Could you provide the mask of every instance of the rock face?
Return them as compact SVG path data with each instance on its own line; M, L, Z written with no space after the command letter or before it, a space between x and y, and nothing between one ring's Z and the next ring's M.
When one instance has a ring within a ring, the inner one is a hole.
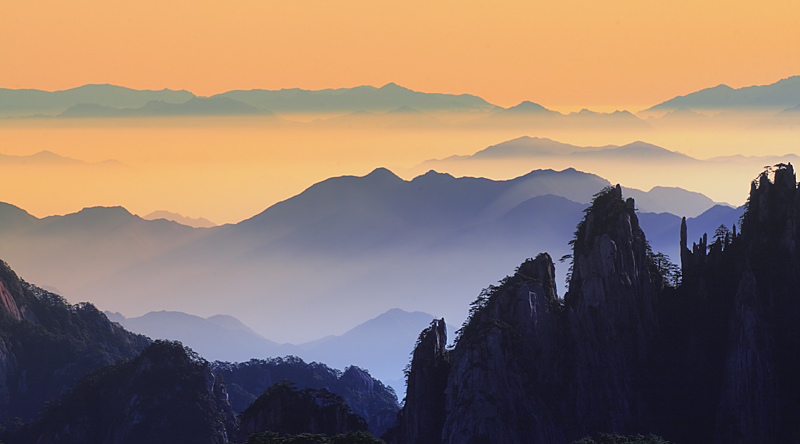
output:
M463 328L451 356L446 388L429 387L423 395L411 396L411 377L405 406L398 418L398 443L564 443L593 431L616 431L630 433L647 430L649 426L644 389L640 385L658 323L655 311L662 278L649 264L647 243L636 218L632 200L624 202L618 186L599 193L583 221L579 224L574 243L574 258L569 290L563 301L558 300L553 262L546 252L524 262L513 275L484 291L474 304L471 316ZM437 415L446 418L434 439L414 440L409 431L434 425ZM432 402L438 396L445 396L444 411L412 416L418 405ZM410 375L425 373L426 361L415 358L427 342L421 341L415 352Z
M304 433L323 434L331 436L353 432L368 431L367 422L360 416L352 413L341 397L323 389L319 390L309 389L298 390L291 383L282 382L272 386L244 411L241 418L240 440L244 441L252 434L263 432L294 435Z
M574 423L570 424L570 430L578 431L581 436L593 431L613 430L622 433L631 433L650 428L643 388L639 382L644 378L648 353L658 325L655 310L663 279L650 264L645 236L639 227L632 198L624 202L618 185L598 195L584 220L579 224L574 244L573 269L568 292L564 299L566 311L565 327L569 332L569 349L574 357L564 371L573 376L565 397L575 402L568 411L573 412Z
M128 332L110 321L91 304L70 305L61 297L22 281L4 262L0 261L0 418L20 417L24 422L30 420L44 407L45 402L54 400L88 372L113 363L120 358L135 356L151 342L148 338Z
M409 395L393 429L385 437L392 443L528 443L563 444L596 432L655 433L680 443L799 443L800 391L800 264L800 196L791 165L777 165L771 181L766 173L755 180L739 234L720 228L710 244L707 235L689 249L684 220L680 238L683 281L675 288L668 286L638 224L632 199L623 200L619 187L606 189L599 193L575 232L569 288L563 300L557 299L552 260L545 253L524 262L513 275L481 293L452 350L433 353L431 329L424 331L415 351L409 375ZM412 390L412 375L434 375L441 362L450 363L445 385L427 384L425 391Z
M664 320L681 329L675 336L680 348L688 352L671 355L674 365L686 369L698 369L706 378L687 376L684 388L679 395L687 407L684 415L679 415L666 424L682 442L712 442L723 443L750 442L771 443L800 442L800 428L795 421L800 415L800 380L800 331L797 327L800 316L800 254L797 243L800 238L800 198L792 165L779 164L762 173L752 184L746 211L741 221L740 234L719 232L711 243L705 237L689 247L684 235L681 239L683 282L674 298L673 307L691 305L693 312L688 317L676 309L664 311Z
M413 352L411 365L407 373L407 386L406 405L398 415L396 425L386 433L384 439L391 443L397 442L410 443L440 443L445 409L445 389L450 368L449 353L446 349L446 325L444 319L432 321L431 325L421 332Z
M462 335L452 353L451 370L447 380L446 397L446 419L441 435L444 443L477 443L486 442L509 443L554 442L565 438L550 409L564 407L549 403L548 391L563 392L563 382L558 360L559 346L565 339L558 330L558 314L564 313L556 296L553 264L548 254L543 254L522 264L515 275L485 294L471 320L462 330Z
M68 443L97 444L171 443L224 444L234 432L235 418L228 402L226 392L206 361L176 342L156 341L135 358L91 373L56 403L47 408L36 422L10 439L11 443Z

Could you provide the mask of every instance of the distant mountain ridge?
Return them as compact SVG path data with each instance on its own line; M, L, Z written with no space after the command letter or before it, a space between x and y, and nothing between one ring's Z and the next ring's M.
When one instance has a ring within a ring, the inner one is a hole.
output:
M70 89L52 92L33 89L0 89L0 116L25 116L37 114L46 115L56 115L71 107L84 103L89 103L104 107L121 108L136 108L141 107L152 101L161 101L174 104L183 103L195 97L192 93L184 90L180 91L166 89L158 91L148 90L138 90L107 84L89 84Z
M655 157L691 162L698 160L684 154L641 141L632 142L625 145L607 145L598 147L588 146L579 146L560 142L547 138L523 136L482 149L471 155L460 155L448 157L440 160L447 161L462 161L474 159L492 159L538 157L559 156L610 158L631 160L637 158L652 160ZM422 164L434 165L437 160L430 160Z
M421 312L409 312L395 308L357 325L341 335L331 335L302 344L279 344L263 337L234 317L225 315L217 315L206 318L175 311L150 312L142 316L127 318L119 313L105 312L106 316L129 331L145 335L153 339L178 340L211 361L243 362L254 358L261 359L281 356L294 355L309 361L323 362L334 368L342 369L354 365L369 370L372 375L387 383L402 380L404 367L407 363L407 350L412 347L420 329L428 325L435 316Z
M279 113L332 113L345 114L358 111L383 113L390 115L435 111L477 111L489 113L486 117L469 123L469 125L538 125L540 121L551 126L644 129L651 125L625 109L609 113L599 113L585 109L567 114L560 113L528 100L506 109L492 104L477 96L469 94L426 93L412 90L390 82L380 88L366 85L349 88L310 90L296 88L276 90L234 90L206 97L199 97L187 91L161 90L139 90L111 85L90 85L54 92L31 89L0 89L0 117L62 116L67 117L132 117L182 115L249 115ZM735 89L723 84L673 98L638 113L642 116L664 115L682 110L682 119L695 111L745 110L776 113L800 106L800 76L793 76L768 85L757 85ZM784 119L796 124L790 112ZM694 118L705 117L695 113ZM774 123L787 123L779 120Z
M207 97L199 97L187 91L164 90L160 91L138 90L111 85L87 85L66 90L53 92L31 89L0 89L0 117L49 117L57 116L67 118L146 117L186 115L268 115L275 112L290 113L344 113L357 111L398 113L398 110L408 112L453 110L460 111L493 110L497 107L474 95L459 94L422 93L390 83L382 87L362 86L351 88L316 90L291 89L273 90L235 90Z
M187 306L197 307L197 313L230 313L275 342L303 343L337 331L344 331L369 317L393 308L431 313L456 319L464 315L450 312L450 298L479 293L489 274L510 265L493 259L500 250L513 260L534 247L564 254L573 230L559 221L578 217L593 195L610 184L604 178L570 169L561 171L537 170L511 180L499 181L429 172L410 181L401 179L388 170L378 169L362 177L348 176L327 179L243 222L200 230L164 220L146 221L120 208L91 208L71 215L37 219L10 205L0 212L0 237L0 253L33 280L61 289L66 295L89 299L112 311L185 310ZM440 296L428 299L420 289L432 284ZM702 196L665 190L684 198L702 203ZM451 276L447 287L436 287L437 276ZM358 312L341 309L357 302ZM92 268L91 276L78 270Z
M195 228L209 228L217 225L207 219L202 217L196 218L187 217L180 214L164 210L158 210L141 217L144 219L149 220L164 219L172 221Z
M315 90L292 89L272 90L243 90L231 91L213 96L230 98L250 105L264 111L279 112L313 112L317 113L332 112L365 111L395 112L399 109L409 109L415 111L460 110L490 110L497 107L476 96L467 94L462 95L417 92L392 83L379 87L361 86L350 88Z
M642 112L643 114L655 112L666 112L684 108L692 110L757 110L778 111L800 105L800 76L792 76L771 84L750 86L735 89L723 84L671 99L656 105Z
M558 128L593 128L616 129L646 129L650 127L649 123L641 119L628 111L616 111L609 113L592 111L588 109L583 109L578 112L572 112L565 114L548 109L540 104L529 101L524 101L517 105L506 109L499 108L488 116L465 123L464 125L471 127L518 127L547 129Z

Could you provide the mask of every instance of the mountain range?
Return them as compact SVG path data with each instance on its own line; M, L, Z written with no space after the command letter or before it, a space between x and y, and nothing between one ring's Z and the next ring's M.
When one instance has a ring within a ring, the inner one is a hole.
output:
M138 317L127 318L119 313L105 312L106 316L129 331L141 334L154 339L177 340L197 352L206 359L214 361L243 362L252 359L263 359L288 355L297 356L309 362L323 362L332 367L340 369L353 365L369 370L372 375L387 384L393 386L399 394L403 388L403 370L408 362L408 352L413 346L419 331L427 326L435 316L420 312L409 312L399 309L393 309L360 324L341 335L331 335L301 344L281 344L268 340L245 325L233 316L217 315L206 318L175 311L150 312Z
M523 260L532 248L547 249L563 256L574 229L561 221L579 216L594 194L610 184L604 178L570 169L562 171L537 170L511 180L498 181L430 172L407 182L385 169L378 169L367 175L331 178L240 223L199 230L163 219L147 221L121 208L89 208L73 214L38 219L11 205L0 207L0 254L30 279L58 289L70 300L91 300L104 309L134 317L150 311L185 311L189 306L196 315L232 314L270 341L301 344L328 334L341 335L353 326L394 308L431 313L457 320L466 316L462 305L453 304L475 295L516 259ZM714 204L704 197L676 189L659 189L637 195L645 205L649 195L671 196L685 208ZM652 247L658 251L674 251L677 228L673 214L654 214L652 223L673 234ZM732 215L725 224L729 226L737 219ZM663 213L660 206L648 210Z
M723 84L681 96L676 97L656 105L641 112L645 114L661 113L683 109L702 111L756 111L777 112L800 105L800 76L792 76L768 85L757 85L739 88L732 88Z
M376 112L393 112L408 110L441 111L445 110L480 111L494 110L495 106L478 97L466 94L459 95L416 92L391 83L379 88L370 86L312 91L299 89L267 90L237 90L206 97L199 97L187 91L162 90L158 91L138 90L106 84L87 85L67 90L51 92L31 89L0 89L0 117L49 116L74 117L143 117L185 115L244 115L282 113L346 113L355 111Z
M3 442L170 443L187 439L194 443L269 442L303 439L321 442L376 442L366 430L392 444L482 442L563 444L586 441L598 432L604 442L666 442L651 432L685 443L726 442L736 444L793 442L797 436L798 359L798 275L799 193L793 166L782 164L760 174L752 183L747 206L737 209L716 205L695 219L679 218L679 267L655 252L644 227L668 228L677 215L637 212L635 199L625 196L621 186L604 186L578 214L578 224L570 243L568 289L560 298L554 262L547 252L523 260L509 275L478 293L450 347L445 319L432 319L416 339L407 371L407 396L400 407L394 391L355 365L340 371L295 357L211 363L181 343L151 339L126 331L89 303L70 305L61 297L20 279L4 262L0 263L0 403L8 420L0 430ZM430 315L391 310L341 336L360 336L350 347L368 348L382 345L381 328L411 327ZM13 229L40 220L5 206L2 219ZM253 332L231 317L215 316L202 320L230 331ZM740 214L733 231L722 227L696 237L703 224L715 223ZM102 236L113 233L102 225L125 217L118 208L113 216L89 227ZM349 196L369 194L346 181L338 180L334 195L347 189ZM403 189L387 170L378 170L369 181L380 180ZM155 313L157 323L170 323L186 314ZM543 197L554 203L565 198L547 195L528 199L504 215ZM337 338L324 338L311 344L328 351ZM437 296L439 289L428 286L418 291ZM473 192L479 183L467 181ZM552 174L580 174L573 170Z
M459 94L422 93L391 83L378 88L371 86L317 90L290 89L272 90L234 90L207 97L199 97L187 91L161 90L137 90L111 85L87 85L67 90L51 92L31 89L0 89L0 116L9 117L39 116L84 117L144 117L169 116L287 114L295 113L344 114L355 112L379 113L386 116L409 113L450 111L475 113L484 117L468 122L469 126L521 125L532 128L542 125L589 128L647 129L651 124L628 111L600 113L586 109L564 115L529 101L504 109L474 95ZM640 117L652 116L667 117L666 124L676 116L696 122L706 117L696 112L750 112L774 114L800 105L800 76L793 76L769 85L750 86L736 89L721 85L670 99L638 113ZM785 115L772 123L796 124L796 120Z
M79 104L92 104L103 107L122 108L138 108L144 106L149 102L154 101L177 104L183 103L195 97L192 93L185 91L178 91L165 89L160 91L146 90L139 90L106 84L102 85L90 84L66 90L52 92L32 89L0 89L0 116L55 115Z
M449 348L443 320L434 320L419 336L409 369L406 400L394 424L382 438L390 444L483 442L488 443L666 443L659 435L678 443L780 443L797 441L797 395L800 389L796 376L800 363L796 358L800 334L796 327L800 309L798 294L798 186L792 165L777 165L772 173L765 171L754 181L738 232L721 229L692 243L687 232L692 223L682 218L680 232L680 268L663 263L649 248L649 239L640 225L634 200L625 197L620 186L610 187L597 195L577 226L570 261L571 271L567 293L559 297L552 258L545 252L523 262L496 286L490 287L472 303L471 313Z
M681 187L703 191L706 195L723 197L717 199L739 205L748 190L744 185L752 178L753 174L768 165L783 163L797 163L800 159L796 154L748 156L737 155L713 157L702 159L646 142L636 141L622 145L582 146L561 142L548 138L523 136L490 146L469 155L459 155L425 161L407 170L411 174L417 174L432 169L460 176L487 174L497 177L506 177L516 175L544 165L554 168L572 167L609 178L633 188L651 187L655 184L668 187ZM641 200L642 209L646 211L668 211L688 216L696 216L707 207L690 212L679 208L665 206L667 201L661 200L661 209L649 207Z

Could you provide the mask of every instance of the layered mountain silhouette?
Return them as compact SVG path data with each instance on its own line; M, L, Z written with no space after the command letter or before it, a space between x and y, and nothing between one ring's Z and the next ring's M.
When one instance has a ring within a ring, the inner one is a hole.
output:
M342 369L354 365L368 369L373 376L391 385L399 392L403 387L403 370L408 361L408 351L413 345L419 331L430 323L434 316L421 312L409 312L395 308L357 325L341 335L328 335L322 338L299 344L279 344L263 337L232 316L217 315L206 318L175 311L165 311L151 312L138 317L127 318L119 313L106 312L107 317L132 332L139 333L154 339L176 340L191 348L207 359L214 361L242 362L255 358L293 355L308 361L323 362L332 367Z
M295 353L290 350L282 350L280 345L263 337L232 316L217 315L206 318L175 311L150 312L138 317L127 318L119 313L106 312L107 317L130 331L145 335L153 339L176 340L191 348L207 359L233 362L244 361L254 358L281 356Z
M479 292L450 348L445 319L434 319L417 338L408 372L407 396L400 412L394 392L361 368L352 366L341 371L294 357L211 363L176 342L150 340L123 330L90 304L70 305L61 297L23 281L4 262L0 268L0 406L23 420L9 422L1 431L3 442L166 443L190 437L192 442L225 443L233 439L276 439L280 433L342 433L369 428L390 443L535 442L562 444L603 431L630 434L655 432L677 442L776 443L793 442L797 436L798 354L797 242L798 188L792 165L778 164L753 180L747 206L737 210L716 205L695 219L679 219L679 269L653 250L653 239L645 235L648 226L667 228L677 216L637 212L635 199L624 197L622 186L604 186L584 211L581 204L574 218L579 221L572 237L567 291L561 299L553 258L547 252L523 260L511 275ZM215 247L237 239L230 226L200 231L165 221L144 221L119 208L93 208L74 218L55 219L106 236L143 234L129 228L153 224L206 233L227 233L221 241L206 237ZM487 219L458 239L458 245L496 223L519 244L516 222L537 233L547 229L548 210L566 199L548 194L530 198L500 214L499 219ZM371 177L338 179L331 194L322 186L305 198L335 197L342 193L375 206L368 192L354 185L364 178L370 187L397 200L414 181L402 181L387 170L376 170ZM42 223L15 207L4 206L0 221L9 221L8 232ZM485 254L494 261L513 250L508 242L497 250L459 250L469 259L458 263L461 274L477 272L464 266ZM321 261L287 287L296 291L300 282L329 282ZM390 287L392 273L409 274L390 267L370 282L371 298ZM718 222L739 213L738 225L697 235L698 225ZM359 328L367 331L405 314L394 310ZM439 297L444 289L412 278L418 292ZM230 317L214 317L205 320L232 330L247 330ZM330 208L313 208L301 213L311 219L317 211L337 218ZM58 245L54 225L44 224L51 243ZM249 261L264 251L258 246L240 256ZM478 179L469 178L470 190L480 191ZM515 180L498 188L502 192L521 184ZM266 212L251 220L253 224L268 220ZM446 191L429 199L452 198ZM245 412L237 425L232 414ZM546 174L577 174L574 170ZM483 191L484 199L498 190Z
M646 129L650 127L648 123L627 111L617 111L610 113L604 113L583 109L578 112L573 112L566 114L551 110L531 101L524 101L517 105L506 109L500 109L488 116L464 124L473 127L513 127L550 129L559 128L584 128L589 129L593 128L612 129Z
M129 332L110 320L90 303L71 305L61 297L22 280L4 262L0 261L0 413L4 424L0 431L0 439L9 443L47 442L118 443L152 442L227 443L239 436L246 440L248 423L240 425L233 414L243 411L275 383L288 384L303 391L324 391L327 397L336 400L348 419L379 435L390 425L398 408L395 392L372 377L368 371L351 365L340 371L317 362L308 364L294 356L249 361L242 363L210 362L178 342L157 340ZM267 411L256 405L260 415L287 417L295 413L287 406L273 406ZM231 317L214 316L211 321L230 330L247 328ZM327 424L337 428L338 419L323 415ZM174 323L176 317L159 318L162 323ZM258 431L280 431L273 427L260 427ZM316 432L312 425L297 433Z
M31 89L0 89L0 117L43 117L48 116L101 118L108 117L216 116L311 113L349 116L330 121L325 125L406 126L425 126L446 127L451 125L423 113L440 112L473 113L476 118L455 125L473 127L515 127L533 129L576 128L606 130L643 130L672 125L753 125L763 121L775 125L797 125L796 118L790 111L800 104L800 77L793 76L769 85L760 85L734 89L723 84L673 98L636 114L623 110L607 113L595 112L587 109L566 114L550 110L534 102L526 101L506 109L492 104L477 96L419 92L391 83L378 88L371 86L317 90L290 89L272 90L234 90L208 97L199 97L187 91L160 90L137 90L111 85L87 85L67 90L51 92ZM752 118L741 120L745 113L752 113ZM661 118L646 121L639 117ZM717 114L711 120L706 114Z
M183 311L190 305L197 314L231 313L263 336L277 342L304 343L324 335L342 331L394 308L463 318L455 302L480 291L491 274L511 265L513 257L524 259L530 248L547 248L555 254L565 254L573 229L561 221L578 217L594 193L609 183L600 177L570 169L562 171L538 170L508 181L456 177L432 172L406 182L384 168L362 177L342 177L326 180L242 223L199 230L164 220L147 221L121 208L92 208L70 215L37 219L14 206L4 206L0 215L0 253L33 280L61 289L68 298L92 299L104 309L134 314L160 310ZM676 190L660 190L680 201L711 205L700 196ZM353 304L360 309L355 311L340 308ZM427 291L436 291L437 298L426 297ZM80 272L90 267L92 274ZM654 245L661 252L665 245Z
M621 146L609 145L599 147L579 146L563 143L547 138L524 136L488 147L471 155L452 156L444 159L426 161L423 165L434 165L441 161L457 161L551 157L561 157L586 158L623 161L645 160L650 161L694 162L698 160L686 155L644 142L638 141Z
M741 194L731 192L731 186L725 186L722 181L709 181L708 177L725 177L746 183L753 171L758 171L766 165L798 161L796 154L760 156L721 156L702 159L694 157L647 142L637 141L623 145L583 146L560 142L549 138L523 136L491 146L469 155L460 155L428 160L410 169L413 174L431 169L448 172L455 175L473 175L480 171L497 177L522 172L543 164L559 167L569 166L605 177L614 177L623 184L653 183L672 188L702 189L707 193L726 196L726 199L739 199L746 194L746 187L741 187ZM659 212L666 211L689 216L697 216L700 212L663 206L659 208L649 206L642 200L642 210ZM732 203L742 204L740 200Z
M289 89L275 90L236 90L208 97L199 97L187 91L164 90L160 91L138 90L111 85L87 85L67 90L51 92L31 89L0 89L0 116L20 117L25 116L105 117L192 115L231 115L285 113L345 113L359 111L400 114L396 111L491 111L497 107L476 96L465 94L457 95L418 92L390 83L382 87L362 86L351 88L316 90Z

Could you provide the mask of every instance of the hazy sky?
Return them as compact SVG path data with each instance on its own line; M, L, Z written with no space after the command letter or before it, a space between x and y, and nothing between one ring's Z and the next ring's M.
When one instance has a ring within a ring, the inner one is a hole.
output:
M0 17L0 87L60 90L88 83L109 83L142 89L186 89L203 96L234 89L299 87L309 89L395 83L424 92L472 93L505 107L530 99L553 108L642 108L676 96L721 83L736 87L769 83L800 72L800 56L795 58L800 2L782 0L769 2L660 0L464 1L305 0L293 1L251 0L142 0L135 2L100 0L4 0Z

